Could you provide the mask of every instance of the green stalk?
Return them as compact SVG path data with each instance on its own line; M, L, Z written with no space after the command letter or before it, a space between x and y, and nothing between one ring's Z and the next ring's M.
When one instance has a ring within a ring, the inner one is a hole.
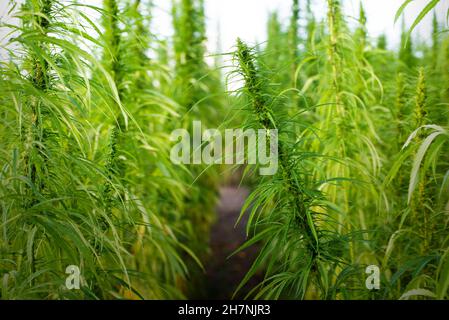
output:
M337 114L338 118L344 116L344 108L342 105L341 92L341 88L339 78L341 74L341 58L339 54L338 47L338 43L340 32L340 20L341 16L340 7L340 3L336 0L328 0L328 17L329 39L328 54L332 72L332 79L333 91L335 94L335 102ZM342 132L339 125L337 123L337 135L341 138L345 138L341 136Z
M406 130L405 126L406 116L406 109L405 111L406 103L406 91L404 75L403 73L399 73L396 78L396 87L395 108L396 128L397 136L395 140L397 141L396 148L396 152L400 151L405 141ZM403 170L400 170L397 175L397 190L399 195L403 194L404 188L404 179Z
M405 134L406 134L404 125L406 113L405 107L406 103L405 89L406 91L404 75L403 73L399 73L396 78L396 95L395 100L396 122L396 129L398 137L397 142L397 150L401 149L405 141Z
M430 218L431 213L428 207L428 203L429 195L427 191L428 185L428 176L426 172L423 172L418 187L418 193L412 205L413 218L418 220L418 221L422 219L423 225L421 230L423 239L422 248L423 255L426 252L431 240L431 233L429 232ZM427 109L426 105L427 95L427 91L425 79L424 69L420 67L416 90L415 119L415 127L419 128L427 124ZM417 145L421 145L426 136L424 130L420 130L416 140Z
M312 258L312 265L315 266L316 260L319 254L318 237L317 239L318 230L311 217L308 207L313 199L301 189L299 185L295 182L292 165L289 159L289 152L282 142L283 141L279 141L279 162L282 179L295 209L296 220L300 229L305 237L308 249ZM259 76L253 57L249 49L245 43L238 39L237 46L237 56L248 93L250 95L253 111L259 124L266 130L277 129L276 123L274 122L272 110L265 98L262 87L262 81Z
M31 102L31 139L34 151L38 158L43 157L43 167L47 162L45 148L45 142L43 121L42 114L42 102L39 100ZM26 4L32 11L33 15L28 27L39 33L42 36L46 36L49 30L53 0L44 0L34 1L28 0ZM39 90L44 92L50 88L50 77L49 75L50 69L47 61L36 55L31 54L32 65L31 76L31 81L34 87ZM37 192L41 192L45 188L43 180L40 176L35 162L31 162L28 155L25 157L25 168L30 168L30 178L32 185L36 188ZM36 249L34 241L31 248L31 274L36 273ZM39 201L32 195L30 203L25 207L30 208ZM49 54L49 52L44 43L38 43L39 49ZM31 195L36 191L30 190ZM35 280L33 279L31 283L32 286Z
M121 31L119 27L119 10L117 0L103 0L103 7L106 13L103 17L104 35L106 49L103 56L103 64L106 70L110 73L118 91L118 98L123 102L123 92L122 81L123 81L121 49ZM110 138L110 149L105 168L107 177L109 182L105 185L104 195L107 212L111 213L113 205L112 184L114 177L124 177L124 169L118 161L118 152L120 148L120 142L122 133L125 129L125 120L117 104L117 119L114 123Z
M412 38L410 37L409 36L407 31L405 27L405 23L403 19L402 23L401 32L401 38L399 52L399 60L404 63L403 64L403 68L407 69L409 68L413 68L416 64L416 59L413 53L413 47Z
M361 54L362 56L367 43L367 30L366 26L367 20L366 14L361 1L360 3L359 14L359 25L357 29L355 35L356 33L357 43L360 56Z
M419 70L419 72L416 90L415 116L415 127L418 128L426 124L427 120L427 109L426 105L427 95L427 91L425 79L424 69L421 67ZM425 133L419 134L419 144L425 137Z
M440 30L439 25L435 11L434 13L432 23L432 67L435 69L437 67L439 51L440 49L439 34Z
M48 32L49 21L53 3L53 0L44 0L34 1L28 0L26 4L34 12L28 27L39 33L42 36L46 36ZM45 145L44 136L44 131L42 113L42 106L40 101L36 101L31 104L31 140L36 147L36 154L40 156L45 153L43 149ZM50 88L49 71L50 73L48 62L41 57L31 54L31 58L33 67L31 71L31 80L35 88L42 91L45 91ZM25 162L27 168L30 168L30 178L32 183L38 190L42 190L44 186L43 180L39 178L35 162L30 164L28 155ZM39 49L48 53L48 50L43 43L39 43ZM34 198L31 202L30 206L34 205L36 201ZM39 143L34 143L36 141Z
M295 75L298 67L299 49L298 50L299 40L299 21L300 15L299 0L293 0L292 11L292 15L290 19L289 36L289 40L291 59L291 66L292 70L291 73L292 83L292 87L295 87L296 83Z
M103 7L105 14L103 17L103 21L105 45L106 49L103 55L103 63L106 69L108 70L116 84L120 84L120 81L122 77L120 64L121 60L120 57L121 31L118 24L119 14L120 14L117 1L115 0L103 0Z
M306 15L307 19L306 28L306 34L307 38L306 43L306 52L311 52L311 53L315 51L314 43L315 39L314 40L316 29L316 23L314 15L311 6L311 1L307 0L306 7Z
M328 108L326 123L333 123L335 127L335 137L337 140L337 144L332 152L340 159L345 159L347 155L345 140L346 136L345 134L344 125L347 120L345 106L342 97L342 81L341 76L343 68L343 57L341 56L339 44L341 28L341 10L339 0L328 0L328 22L329 36L327 49L329 60L329 65L331 69L331 94L335 108ZM331 168L332 172L335 176L348 177L347 167L340 163L336 163L335 168ZM348 192L344 192L343 197L342 206L347 213L349 210L349 197ZM333 188L330 193L332 193L331 197L332 201L337 201L337 189ZM340 224L340 228L344 227L342 217L343 216L339 215ZM329 129L322 127L323 132Z
M173 2L173 21L175 33L174 44L176 68L176 91L175 95L179 103L188 111L192 108L195 103L202 98L198 96L201 92L196 81L206 74L204 60L205 49L204 42L206 38L205 31L205 25L204 6L203 1L193 0L181 0Z

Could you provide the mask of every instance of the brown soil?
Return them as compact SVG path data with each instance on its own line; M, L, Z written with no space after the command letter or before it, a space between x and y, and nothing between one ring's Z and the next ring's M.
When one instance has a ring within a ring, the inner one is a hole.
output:
M206 290L204 299L230 299L238 285L256 257L258 248L253 246L230 257L229 256L246 241L246 233L245 228L247 220L247 214L236 227L235 225L245 200L249 194L249 190L245 187L239 187L229 186L220 188L220 201L217 207L218 218L211 231L210 245L212 253L206 266L205 285ZM244 298L245 292L257 284L260 279L256 276L235 298Z

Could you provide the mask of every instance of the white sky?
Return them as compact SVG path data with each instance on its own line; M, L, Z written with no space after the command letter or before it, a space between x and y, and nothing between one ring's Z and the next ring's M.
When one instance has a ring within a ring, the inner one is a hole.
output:
M208 47L210 52L216 52L218 30L221 30L221 47L224 52L228 51L234 46L237 36L251 43L266 41L266 23L268 14L276 9L287 25L290 13L291 0L205 0L208 29ZM397 10L404 0L362 0L368 19L368 29L371 36L376 37L382 33L386 33L389 40L390 47L398 44L400 36L400 21L394 26L394 17ZM161 36L170 36L172 32L170 13L171 0L154 0L155 5L153 23L153 32ZM414 0L405 11L406 24L410 25L419 12L430 0ZM353 21L358 16L359 0L342 0L348 20ZM432 15L428 15L414 33L424 39L430 39ZM326 13L326 0L313 0L313 10L317 19L323 18ZM441 21L445 21L449 0L442 0L437 7L436 11ZM9 0L0 0L0 17L5 17ZM89 3L89 4L101 6L101 0L79 1ZM305 4L305 0L300 0L300 3ZM4 33L4 28L0 33Z
M287 25L290 13L292 0L205 0L208 27L209 47L210 51L215 51L217 42L217 29L221 30L222 51L226 51L233 47L238 36L249 42L263 42L266 37L266 23L268 15L271 11L277 10ZM400 21L394 26L394 17L397 10L404 0L362 0L368 19L368 29L371 36L375 37L386 32L391 46L396 46L400 38ZM160 34L170 35L171 22L169 16L171 1L167 0L154 0L156 5L155 14L155 26ZM405 11L406 24L410 25L423 7L427 4L429 0L414 0ZM349 21L358 17L359 0L341 0ZM428 15L415 32L423 39L429 38L431 27L432 15ZM313 11L318 20L326 16L326 0L314 0ZM449 0L442 0L436 9L440 21L444 21L449 4ZM299 3L306 4L304 0Z

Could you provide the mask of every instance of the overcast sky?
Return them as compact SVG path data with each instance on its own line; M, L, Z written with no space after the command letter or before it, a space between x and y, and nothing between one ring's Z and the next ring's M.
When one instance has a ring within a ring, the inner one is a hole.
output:
M211 52L216 52L218 30L220 30L221 47L224 52L228 51L234 46L236 38L240 37L249 42L263 42L266 38L266 23L268 14L274 10L278 10L281 18L287 23L291 10L291 0L205 0L208 29L208 47ZM368 17L368 28L370 36L376 37L382 33L387 34L390 46L395 46L399 43L400 31L400 21L394 26L394 17L397 10L404 0L362 0ZM171 0L155 0L153 31L162 36L170 36L172 33L170 13ZM430 0L414 0L407 8L405 12L406 22L409 26L419 12ZM353 21L358 16L359 0L342 0L346 15L349 21ZM415 35L419 35L423 39L428 39L430 35L432 17L429 14L416 30ZM313 12L319 20L326 15L326 0L314 0ZM442 0L436 10L441 22L445 20L445 15L449 6L449 0ZM0 16L4 17L7 11L7 5L10 0L0 0ZM87 1L78 1L101 6L102 0L91 0ZM304 4L304 0L299 1Z
M213 52L216 47L218 30L221 30L222 50L227 51L235 44L236 37L240 37L248 42L263 42L266 37L266 23L269 12L278 10L281 18L287 23L291 10L291 0L205 0L208 26L209 47ZM400 21L394 26L394 17L397 10L404 0L361 0L368 16L368 29L371 36L375 37L386 32L391 45L397 45L400 38ZM170 21L169 14L171 1L165 0L155 0L156 7L155 12L155 25L160 32L170 34ZM429 1L425 0L414 0L405 11L406 23L410 25L419 12ZM348 20L358 17L359 0L342 0ZM429 38L431 27L431 15L428 15L416 32L423 38ZM326 0L315 0L313 8L314 13L319 20L326 15ZM436 9L441 21L444 21L449 4L449 0L442 0ZM304 4L304 0L299 1Z

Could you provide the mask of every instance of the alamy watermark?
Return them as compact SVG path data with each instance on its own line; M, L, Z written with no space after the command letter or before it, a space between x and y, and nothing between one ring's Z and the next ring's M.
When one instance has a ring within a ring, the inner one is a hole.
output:
M259 173L262 175L274 175L278 169L278 131L274 129L261 129L257 130L251 129L225 129L223 134L219 129L209 129L202 131L202 125L200 121L193 121L193 129L192 136L187 129L177 129L172 132L171 137L171 141L177 142L172 148L170 154L171 161L176 164L205 164L209 165L218 164L260 164Z
M380 268L376 265L370 265L366 267L365 272L365 273L369 275L366 279L365 284L367 289L370 290L379 290L380 288Z
M67 289L72 290L79 290L80 288L81 274L79 267L75 265L70 265L66 267L65 273L70 275L66 278L66 280L65 284Z

